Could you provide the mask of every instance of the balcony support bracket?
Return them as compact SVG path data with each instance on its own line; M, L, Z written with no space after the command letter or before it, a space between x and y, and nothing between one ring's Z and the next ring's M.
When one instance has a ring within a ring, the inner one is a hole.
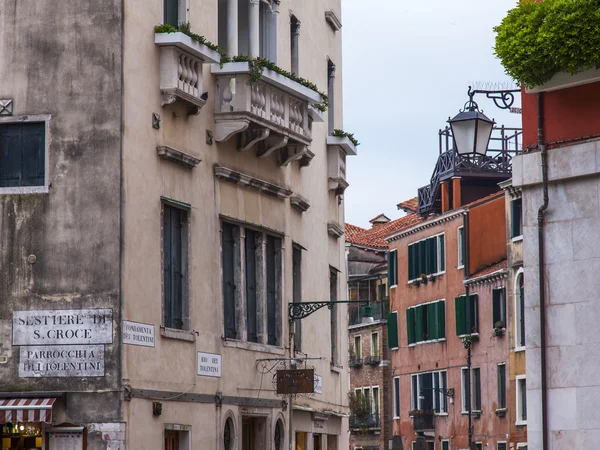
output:
M228 140L236 134L246 130L249 126L250 122L249 120L240 119L242 120L220 121L216 121L215 132L215 140L218 142L224 142Z
M303 158L306 154L308 150L307 146L302 145L300 146L288 146L282 150L282 161L279 167L284 167L288 165L293 161L299 160ZM286 153L287 151L287 155L283 155Z
M289 138L286 136L278 136L276 137L272 137L268 138L264 141L265 143L265 148L257 153L257 156L262 159L266 158L272 154L275 151L286 146Z
M242 144L238 150L241 152L244 152L251 149L255 144L269 137L270 133L270 129L266 128L257 128L246 130L242 135Z

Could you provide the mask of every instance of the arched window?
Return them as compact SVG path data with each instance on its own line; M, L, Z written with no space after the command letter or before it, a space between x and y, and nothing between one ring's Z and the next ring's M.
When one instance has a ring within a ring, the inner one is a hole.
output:
M524 286L524 276L522 272L518 272L515 285L516 314L516 319L515 324L516 328L515 333L516 338L515 347L517 348L521 348L525 347L525 309Z
M234 438L234 431L233 422L231 418L232 417L228 417L225 423L223 435L224 445L224 450L232 450L233 446Z
M274 438L275 450L281 450L283 449L284 433L283 423L281 419L278 419L276 423L274 435Z

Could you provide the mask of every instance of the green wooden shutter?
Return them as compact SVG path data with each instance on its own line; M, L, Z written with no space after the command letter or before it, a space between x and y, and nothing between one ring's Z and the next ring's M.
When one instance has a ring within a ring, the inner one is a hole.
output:
M394 312L387 315L388 339L388 348L390 349L394 348L398 348L398 331L397 312Z
M444 235L441 235L437 237L439 241L440 261L440 266L438 269L439 273L445 271L445 250L444 239Z
M467 296L460 296L455 298L455 310L456 328L456 332L457 336L460 336L466 334L466 308Z
M392 254L392 271L391 275L392 275L391 279L393 284L391 285L396 285L398 284L398 280L397 255L397 251L393 251Z
M237 339L236 320L235 295L235 287L234 269L235 259L234 255L235 251L235 241L234 232L235 226L227 223L223 223L222 228L222 274L224 319L225 337L231 339Z
M466 335L474 332L478 332L479 329L478 324L478 302L477 293L472 295L468 296L466 304Z
M415 341L418 342L425 340L425 332L423 320L424 310L422 306L417 306L415 309Z
M416 342L415 337L415 308L408 308L406 311L407 333L408 345L412 344Z
M393 286L392 277L393 270L392 265L392 256L391 252L388 251L387 256L387 270L388 284L389 286Z
M494 289L492 290L493 302L493 319L492 326L495 327L497 322L502 320L501 319L500 307L501 298L500 300L501 290L499 289Z
M426 336L428 340L434 339L438 339L436 323L437 319L437 307L436 309L437 302L435 303L431 303L423 306L423 308L426 308L427 314L427 323Z
M276 254L277 248L280 248L280 239L271 236L267 236L266 255L266 271L267 303L267 341L269 345L277 345L277 318L276 320L277 302L276 263Z
M436 302L436 324L437 330L436 334L438 339L444 338L446 337L445 332L446 331L445 326L445 301Z
M419 242L419 276L422 274L427 273L427 242L426 240Z

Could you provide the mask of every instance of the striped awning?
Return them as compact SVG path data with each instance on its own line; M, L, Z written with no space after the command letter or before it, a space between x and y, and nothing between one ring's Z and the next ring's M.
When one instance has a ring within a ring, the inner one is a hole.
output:
M10 422L41 422L52 423L52 407L57 398L12 398L10 399L0 399L0 424Z

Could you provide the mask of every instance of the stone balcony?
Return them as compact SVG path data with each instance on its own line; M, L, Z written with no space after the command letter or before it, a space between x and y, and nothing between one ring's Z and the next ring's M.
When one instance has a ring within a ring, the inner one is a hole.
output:
M202 70L202 65L206 63L220 63L220 54L203 44L194 41L184 33L177 32L175 33L155 33L155 43L160 49L160 82L161 102L163 106L179 101L187 106L188 115L197 115L206 102L207 96L203 95L202 84L203 79Z
M250 68L248 62L235 62L212 66L212 72L217 78L217 89L215 105L215 141L224 142L239 134L238 150L243 152L254 150L258 158L266 158L278 151L278 165L286 166L296 159L301 166L307 166L315 155L308 149L312 141L311 130L313 121L321 121L322 118L311 105L322 101L318 93L286 77L268 69L264 69L260 80L250 83Z
M349 185L346 180L346 155L357 155L356 148L348 137L327 136L328 179L329 190L334 190L337 196L342 195Z

